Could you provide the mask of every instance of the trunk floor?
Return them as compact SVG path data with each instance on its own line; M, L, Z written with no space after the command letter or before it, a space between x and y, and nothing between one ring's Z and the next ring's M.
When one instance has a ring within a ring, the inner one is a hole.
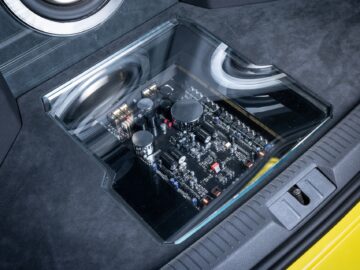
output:
M175 5L122 39L113 43L51 80L22 96L18 100L23 122L23 127L7 158L0 168L0 233L0 269L155 269L166 263L190 243L177 246L159 244L122 205L118 204L100 187L104 174L103 169L89 156L44 113L40 98L55 86L124 45L130 40L163 21L178 16L194 21L206 28L239 52L258 64L274 64L334 106L334 124L360 100L360 7L357 0L319 1L280 0L276 2L219 10L207 10L182 4Z

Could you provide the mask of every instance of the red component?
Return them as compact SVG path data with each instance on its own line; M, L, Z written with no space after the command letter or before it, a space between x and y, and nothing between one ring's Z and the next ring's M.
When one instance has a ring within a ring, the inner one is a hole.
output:
M170 129L173 125L173 123L172 122L168 122L167 124Z
M210 167L210 169L216 173L220 172L220 164L217 162L213 163Z
M164 121L165 125L166 124L170 121L169 120L165 118Z

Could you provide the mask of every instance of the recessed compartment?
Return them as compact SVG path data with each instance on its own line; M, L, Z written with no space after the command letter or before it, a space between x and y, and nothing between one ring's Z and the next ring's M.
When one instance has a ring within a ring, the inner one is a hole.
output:
M300 87L284 73L272 66L259 66L250 62L204 30L188 22L170 21L158 27L131 44L67 83L52 91L44 97L50 116L62 125L68 133L95 155L113 177L108 186L110 194L128 206L144 225L165 241L177 242L190 236L202 226L216 218L217 214L228 207L238 198L244 195L261 181L265 172L271 170L311 135L329 116L329 108L307 91Z

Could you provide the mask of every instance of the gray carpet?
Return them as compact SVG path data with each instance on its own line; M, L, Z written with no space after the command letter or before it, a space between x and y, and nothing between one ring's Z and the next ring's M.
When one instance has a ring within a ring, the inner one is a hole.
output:
M33 88L39 85L58 73L74 64L114 40L176 3L176 0L158 0L154 1L142 0L132 0L124 2L120 9L116 11L112 18L93 30L73 37L59 37L44 35L34 31L26 27L10 15L2 6L2 1L0 1L0 71L4 76L8 83L14 96L18 97Z
M231 46L257 64L274 64L285 72L333 105L335 117L337 118L356 104L360 98L360 7L359 2L355 0L338 1L334 0L317 1L305 0L300 1L292 0L278 1L235 8L209 11L204 13L202 9L190 9L185 6L179 9L179 13L186 17L193 18Z
M40 97L54 87L110 54L157 24L175 16L185 17L200 24L257 64L274 64L333 105L335 122L360 101L360 9L357 1L345 0L332 1L296 0L284 1L211 11L182 4L174 6L131 33L116 41L18 99L23 122L23 127L14 145L0 170L0 269L155 269L167 262L189 243L181 246L163 245L147 232L141 224L120 205L115 202L100 186L104 173L103 169L51 120L43 111Z

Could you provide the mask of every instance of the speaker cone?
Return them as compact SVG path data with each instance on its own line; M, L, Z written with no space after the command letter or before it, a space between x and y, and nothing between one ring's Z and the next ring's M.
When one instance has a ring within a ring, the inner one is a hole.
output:
M109 18L117 9L122 4L123 0L3 0L5 4L16 17L29 26L39 31L55 35L72 35L84 32L93 28L99 25Z

